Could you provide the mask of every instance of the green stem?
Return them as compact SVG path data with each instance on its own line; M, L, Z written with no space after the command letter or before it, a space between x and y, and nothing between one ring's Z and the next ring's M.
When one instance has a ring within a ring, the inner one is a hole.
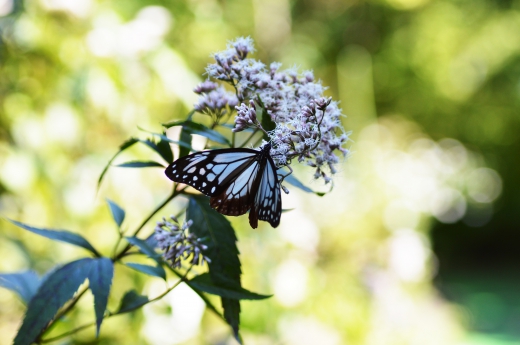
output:
M180 193L183 189L182 189L178 191L176 189L177 184L174 184L174 189L171 195L166 199L152 211L152 213L138 226L134 232L133 231L132 237L136 236L149 221L164 207L176 196ZM113 259L114 262L121 258L121 257L125 255L125 254L132 246L129 242Z
M255 129L251 135L238 147L243 147L253 138L256 133L258 133L258 129L259 131L258 127L257 129Z

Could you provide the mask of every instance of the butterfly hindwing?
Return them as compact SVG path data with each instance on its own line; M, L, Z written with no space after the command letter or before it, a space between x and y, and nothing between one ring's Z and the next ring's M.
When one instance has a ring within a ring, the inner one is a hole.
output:
M271 157L267 155L265 168L263 170L253 206L250 212L249 218L250 224L253 228L256 228L258 219L266 221L275 228L279 225L281 216L281 197L280 186L276 171L276 167Z
M261 169L261 163L256 161L248 167L230 183L226 185L227 187L222 193L210 199L210 205L219 212L225 215L238 216L246 213L252 206L254 202L256 185L258 184L259 172Z

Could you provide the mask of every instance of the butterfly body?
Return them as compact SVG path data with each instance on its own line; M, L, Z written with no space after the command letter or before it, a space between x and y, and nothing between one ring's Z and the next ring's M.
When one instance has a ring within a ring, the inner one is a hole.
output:
M279 225L281 214L281 199L280 186L274 162L270 155L271 144L266 144L259 150L244 148L221 149L198 152L180 158L168 166L165 173L171 180L189 185L210 197L210 206L225 215L236 216L244 214L249 210L249 221L252 228L257 228L259 219L267 221L275 228Z

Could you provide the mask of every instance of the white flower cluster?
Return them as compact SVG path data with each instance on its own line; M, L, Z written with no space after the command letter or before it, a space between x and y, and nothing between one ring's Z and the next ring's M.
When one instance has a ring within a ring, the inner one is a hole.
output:
M327 184L330 180L325 169L332 174L336 173L335 164L339 162L336 149L345 157L349 151L342 146L348 141L348 135L341 126L341 111L337 102L323 96L325 88L320 81L315 81L312 71L299 72L294 68L280 71L281 63L272 63L268 68L261 62L247 57L248 53L254 52L253 39L241 37L229 43L226 50L214 54L215 63L208 65L206 71L209 77L231 84L235 88L238 101L235 123L235 133L250 127L263 128L255 116L257 107L263 108L264 114L268 114L276 125L275 129L267 133L272 144L271 155L278 167L288 165L294 157L300 162L305 162L316 169L315 178L323 177ZM206 80L203 84L215 83Z
M192 256L190 263L194 265L202 265L206 262L212 262L209 258L205 256L202 252L207 249L207 246L201 243L201 240L191 233L188 233L188 229L193 223L192 219L187 221L180 227L177 219L173 216L170 216L171 221L164 219L156 224L154 237L157 242L157 247L163 252L163 258L171 263L173 268L180 268L183 260L189 259Z
M216 83L207 80L195 87L194 92L201 95L198 102L193 106L197 111L211 115L215 115L217 119L228 113L228 109L232 110L238 103L238 99L233 93L226 91L224 87L220 86Z

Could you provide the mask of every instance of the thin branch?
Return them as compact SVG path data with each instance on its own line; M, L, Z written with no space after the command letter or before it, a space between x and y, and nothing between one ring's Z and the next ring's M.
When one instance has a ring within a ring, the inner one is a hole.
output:
M183 189L182 189L178 191L176 189L177 184L174 184L174 189L171 195L166 199L152 211L152 213L137 227L132 236L136 236L149 221L164 207L176 196L180 193L181 193ZM132 246L129 242L122 251L112 259L114 262L121 258Z
M258 133L258 129L259 131L258 127L257 129L255 129L251 135L238 147L243 147L253 138L256 133Z

